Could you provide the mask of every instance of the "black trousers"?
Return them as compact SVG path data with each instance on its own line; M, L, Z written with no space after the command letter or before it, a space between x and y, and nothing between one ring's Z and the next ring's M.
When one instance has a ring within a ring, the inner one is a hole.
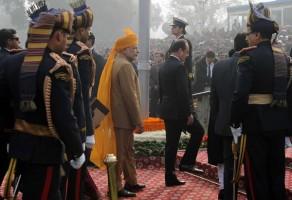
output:
M164 120L165 124L166 134L165 157L165 171L166 175L168 174L172 174L175 170L175 164L178 147L179 141L181 134L182 131L185 130L191 134L191 136L185 152L180 164L181 165L194 165L196 161L197 154L201 143L202 138L204 134L204 130L202 126L199 121L195 118L194 117L194 121L192 125L188 126L186 124L186 120Z
M21 169L21 173L22 177L21 178L22 184L23 200L61 200L60 186L60 182L61 178L60 175L60 165L46 165L34 164L26 162L22 162Z
M256 134L251 134L247 135L247 142L244 167L245 167L246 186L247 194L249 200L286 200L285 193L285 149L284 151L285 142L284 133L279 132L260 132Z
M0 186L2 182L7 171L9 164L9 157L7 151L7 145L9 138L7 134L1 132L0 135L0 163L1 161L0 168Z
M222 137L223 143L223 151L224 169L224 200L233 200L233 183L232 185L234 166L234 157L232 151L232 145L233 137L231 136L224 136ZM235 190L236 196L238 187L237 184Z

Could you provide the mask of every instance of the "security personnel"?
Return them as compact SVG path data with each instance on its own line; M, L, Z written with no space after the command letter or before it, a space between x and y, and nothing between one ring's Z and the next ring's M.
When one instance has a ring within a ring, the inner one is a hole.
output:
M0 185L2 182L8 167L9 163L9 158L7 150L7 145L9 141L9 134L6 130L13 128L14 120L13 110L9 102L9 98L7 97L5 81L3 74L4 72L3 67L0 67L0 89L1 93L0 98L0 158L1 162L0 169ZM9 56L14 54L20 52L20 50L13 50L19 48L19 40L14 29L0 29L0 64L4 60Z
M45 1L40 1L29 9L29 13L32 19L29 29L28 47L27 51L10 57L4 63L5 74L9 90L8 94L14 107L16 120L14 127L14 133L11 137L10 147L9 152L12 158L8 174L12 174L16 159L22 164L21 173L23 186L22 191L24 200L44 199L61 200L60 187L60 171L61 165L64 161L64 155L65 151L72 167L77 169L81 167L85 160L77 121L73 113L73 105L75 89L72 68L60 55L65 49L67 39L67 35L71 32L73 17L69 11L52 9L46 12L43 12L35 18L34 14L42 10L45 5Z
M74 0L70 5L74 11L73 34L73 41L69 46L67 50L68 53L73 54L77 57L77 68L80 76L82 93L84 106L85 120L85 141L84 145L86 145L86 156L88 159L89 155L90 149L93 145L95 143L92 117L92 113L90 101L91 92L95 79L95 64L92 57L90 49L86 45L90 32L91 27L93 22L93 13L91 9L87 6L85 0ZM71 168L67 169L68 182L67 197L69 199L82 198L84 190L84 183L86 172L86 165L84 165L82 169L76 170ZM86 185L86 187L97 187L94 185ZM78 194L74 191L80 191Z
M250 48L242 51L238 63L238 72L237 83L232 108L232 115L231 122L234 127L239 127L242 122L243 136L242 140L246 140L245 163L246 188L248 195L248 199L268 199L272 200L285 199L285 186L284 182L285 174L285 141L284 136L287 132L291 123L288 118L288 110L286 106L286 90L288 81L287 68L287 61L283 52L280 48L271 45L272 34L278 32L278 25L260 12L259 7L255 7L251 4L251 12L247 26L248 30L247 39L249 46L255 46L254 48Z

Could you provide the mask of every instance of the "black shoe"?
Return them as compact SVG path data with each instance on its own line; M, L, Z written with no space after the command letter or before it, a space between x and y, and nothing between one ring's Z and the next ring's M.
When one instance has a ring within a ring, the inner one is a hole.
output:
M146 186L141 184L129 185L131 184L126 183L124 187L124 189L129 190L127 191L134 192L135 193L143 190Z
M181 181L177 179L177 177L173 174L169 176L166 176L165 179L165 184L167 187L178 186L183 185L187 182L184 181Z
M203 174L204 172L203 170L198 168L193 165L180 165L179 168L180 171L185 171L191 173L199 174Z
M136 197L136 194L125 189L121 189L123 190L118 191L118 197Z
M223 200L224 198L224 189L221 189L218 194L218 200Z

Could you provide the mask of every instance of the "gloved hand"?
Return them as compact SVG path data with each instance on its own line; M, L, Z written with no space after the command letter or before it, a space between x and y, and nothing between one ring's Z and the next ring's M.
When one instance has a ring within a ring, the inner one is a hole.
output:
M86 143L86 148L92 149L94 144L95 144L95 139L94 135L90 135L92 136L87 136L86 138L86 142L85 145Z
M242 130L241 126L238 128L236 128L230 127L233 137L235 145L236 144L238 144L238 139L241 135L242 134Z
M70 164L75 170L76 168L76 170L81 168L85 161L85 154L83 153L80 157L73 159L75 160L70 160Z

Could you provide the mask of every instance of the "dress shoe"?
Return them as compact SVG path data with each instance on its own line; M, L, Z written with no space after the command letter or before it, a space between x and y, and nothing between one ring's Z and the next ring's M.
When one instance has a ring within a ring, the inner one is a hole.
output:
M173 177L169 178L166 177L165 181L165 185L168 187L177 186L183 185L187 182L178 180L176 176Z
M224 198L224 189L221 189L218 194L218 200L223 200Z
M135 193L143 190L146 186L142 184L139 184L131 185L127 183L126 183L124 187L124 189L129 190L127 191L134 192Z
M203 174L204 172L203 170L198 168L193 165L180 165L179 168L180 171L184 171L197 174Z
M136 197L136 194L125 189L121 189L123 190L118 191L118 197Z

